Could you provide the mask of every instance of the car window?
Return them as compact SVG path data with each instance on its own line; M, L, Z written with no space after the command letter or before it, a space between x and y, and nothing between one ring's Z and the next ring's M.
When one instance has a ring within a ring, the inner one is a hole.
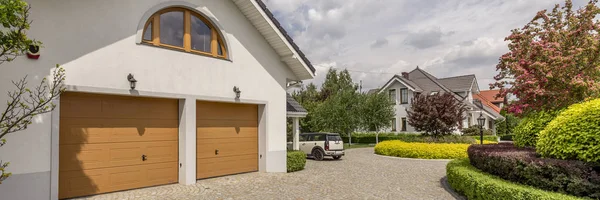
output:
M315 135L314 134L312 142L313 141L325 141L325 135Z
M341 141L341 137L338 135L328 135L327 138L329 141Z
M300 134L299 141L306 141L307 137L306 135L301 135Z

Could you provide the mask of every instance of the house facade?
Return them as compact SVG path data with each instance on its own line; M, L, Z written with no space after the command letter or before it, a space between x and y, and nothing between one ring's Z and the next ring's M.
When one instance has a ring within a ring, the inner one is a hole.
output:
M141 1L125 0L67 0L59 2L43 0L26 0L31 5L30 18L33 22L27 36L43 42L39 59L29 59L23 56L12 62L3 64L0 69L0 94L15 90L10 81L27 75L32 86L51 74L55 65L60 64L66 71L66 92L54 102L58 106L53 112L36 117L28 129L6 136L7 144L1 147L0 158L11 163L7 169L13 175L0 186L0 193L4 199L61 199L172 183L195 184L198 179L247 172L286 172L286 85L290 82L311 79L315 74L314 68L260 0L147 0ZM129 73L137 82L133 89L128 78ZM6 95L0 95L0 103L8 100Z
M504 118L491 108L485 105L480 105L480 101L473 97L480 93L475 75L470 75L442 78L438 78L418 67L410 72L404 72L399 75L394 75L379 91L380 93L384 92L388 94L394 105L395 115L391 122L391 128L385 131L403 133L413 133L417 131L407 123L408 117L406 110L410 108L412 99L415 95L420 94L430 95L438 93L452 93L455 98L465 104L467 108L461 127L468 127L477 125L477 119L481 114L486 120L485 128L495 130L494 120Z

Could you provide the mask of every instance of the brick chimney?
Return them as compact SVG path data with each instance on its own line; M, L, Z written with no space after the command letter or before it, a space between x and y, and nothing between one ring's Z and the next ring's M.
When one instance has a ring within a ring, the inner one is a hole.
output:
M409 79L409 73L405 72L403 72L401 73L403 78Z

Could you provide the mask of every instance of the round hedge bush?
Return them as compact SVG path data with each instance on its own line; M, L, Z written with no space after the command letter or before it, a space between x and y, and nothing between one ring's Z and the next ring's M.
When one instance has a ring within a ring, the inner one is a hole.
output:
M560 111L541 111L536 113L531 114L522 120L513 130L514 134L513 140L516 146L521 147L532 147L536 146L536 145L540 131L542 131L550 121L552 121L559 112Z
M291 172L303 170L305 166L306 160L306 155L304 152L300 151L288 151L287 154L287 172Z
M391 141L385 141L381 142L375 146L374 150L376 154L390 156L409 158L434 159L447 159L468 158L467 149L470 144L463 144L441 143L409 143L398 140L393 140ZM488 141L484 140L484 144L495 143Z
M553 120L548 124L544 130L540 132L539 139L537 142L536 149L538 153L545 157L551 157L561 159L574 159L589 162L600 162L600 99L597 99L572 105L562 112Z

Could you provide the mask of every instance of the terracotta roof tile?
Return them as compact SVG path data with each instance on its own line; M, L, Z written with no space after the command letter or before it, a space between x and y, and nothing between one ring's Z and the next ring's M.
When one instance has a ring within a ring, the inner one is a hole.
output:
M497 98L496 100L495 96L499 93L500 90L483 90L482 92L481 90L479 95L480 95L484 97L489 101L495 103L500 103L504 102L504 98Z
M500 113L500 111L501 109L495 105L484 96L480 94L474 94L473 97L474 99L478 99L479 100L485 105L495 111L495 112Z

